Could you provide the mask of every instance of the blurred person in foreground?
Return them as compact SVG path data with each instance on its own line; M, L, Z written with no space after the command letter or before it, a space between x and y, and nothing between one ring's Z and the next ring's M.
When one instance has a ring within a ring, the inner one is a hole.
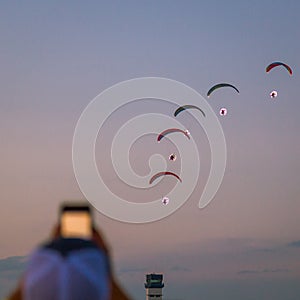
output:
M59 224L52 233L50 241L39 247L31 254L24 273L16 289L6 300L130 300L117 283L112 273L109 250L100 232L93 226L92 231L92 235L90 239L73 238L66 238L61 235L61 225Z

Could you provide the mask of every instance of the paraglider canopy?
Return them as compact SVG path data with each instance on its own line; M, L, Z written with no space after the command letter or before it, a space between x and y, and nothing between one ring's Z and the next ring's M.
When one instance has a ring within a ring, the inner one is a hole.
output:
M274 62L270 64L266 67L266 72L268 73L270 71L274 68L279 66L283 66L289 73L291 76L293 72L291 68L291 67L284 63L280 62Z
M193 105L182 105L184 106L180 106L174 113L175 118L179 113L180 113L185 110L190 109L196 109L200 111L205 118L205 114L203 110L197 106Z
M176 174L172 172L168 171L162 171L164 172L160 172L156 174L153 176L152 177L149 182L149 184L151 184L158 178L162 176L170 175L175 177L176 178L181 182L182 182L181 178Z
M160 142L162 138L163 138L167 135L171 133L175 133L178 132L183 134L189 139L190 139L190 135L188 131L187 130L183 130L176 128L169 128L171 129L167 129L160 133L157 138L157 141Z
M230 87L234 89L238 94L239 92L239 91L234 85L226 83L220 83L218 84L217 84L210 88L208 92L207 93L207 97L211 97L209 96L216 90L223 87Z

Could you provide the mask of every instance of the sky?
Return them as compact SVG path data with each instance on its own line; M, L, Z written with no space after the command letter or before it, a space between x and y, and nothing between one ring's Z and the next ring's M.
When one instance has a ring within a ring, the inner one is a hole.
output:
M217 91L208 100L223 127L227 148L227 165L222 183L213 201L204 209L198 209L198 202L211 167L209 145L201 128L193 138L201 153L201 166L198 185L187 202L173 214L161 220L145 224L131 224L114 220L99 212L95 212L96 223L103 232L112 249L115 271L120 282L134 299L143 299L145 294L143 283L147 272L162 272L165 278L164 299L174 300L185 299L256 299L299 299L300 261L300 204L299 197L300 145L299 136L300 124L298 114L300 109L298 89L300 61L299 1L254 1L98 1L0 2L1 66L0 70L1 116L0 120L1 154L0 266L0 298L5 296L16 283L26 264L26 257L38 245L47 239L58 218L59 205L63 200L84 198L74 174L72 163L72 141L76 124L83 110L102 91L122 81L142 77L165 77L184 83L206 98L206 93L211 86L220 82L230 82L239 88L239 95L229 88ZM97 142L96 155L97 164L108 184L118 194L128 194L127 186L111 178L110 161L102 157L111 151L109 146L122 121L149 111L165 113L166 108L163 103L148 100L139 105L125 106L114 114ZM152 151L161 151L162 156L173 151L173 145L158 149L150 133L134 143L130 160L137 173L147 176L149 169L148 160ZM131 189L132 202L150 201L174 186L174 182L169 178L146 190ZM294 70L292 77L281 66L266 75L265 66L274 61L284 61ZM183 125L195 129L193 121L182 118ZM228 111L226 118L218 115L220 107L226 107ZM274 89L278 90L278 98L271 100L268 93ZM167 161L176 171L181 168ZM125 150L120 146L118 154L123 155ZM192 179L188 176L183 183ZM147 127L155 126L148 122Z

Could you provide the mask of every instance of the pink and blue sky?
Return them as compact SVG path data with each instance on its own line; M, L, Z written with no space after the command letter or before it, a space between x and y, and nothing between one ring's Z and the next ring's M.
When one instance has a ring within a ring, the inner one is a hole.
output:
M103 90L121 81L144 76L167 77L187 84L204 96L213 84L226 81L235 84L240 90L238 97L229 90L220 91L208 101L217 114L221 106L228 107L229 115L220 119L227 142L228 158L224 180L215 198L209 206L202 210L197 207L200 190L175 213L165 219L149 224L126 224L96 213L97 224L104 232L112 248L116 273L121 282L134 299L143 299L145 293L143 285L146 272L164 272L165 278L164 299L209 299L252 300L256 299L289 300L299 299L300 291L300 159L299 121L300 43L300 3L292 0L284 1L115 1L111 2L55 1L48 2L30 1L9 1L0 3L0 36L1 40L0 63L1 122L0 131L1 142L0 279L0 299L15 285L26 262L26 257L35 246L46 240L57 219L58 208L62 200L84 198L75 179L72 164L72 139L76 123L86 105ZM284 61L294 69L293 77L280 67L266 75L265 68L271 61ZM269 99L269 92L276 88L279 94L275 101Z

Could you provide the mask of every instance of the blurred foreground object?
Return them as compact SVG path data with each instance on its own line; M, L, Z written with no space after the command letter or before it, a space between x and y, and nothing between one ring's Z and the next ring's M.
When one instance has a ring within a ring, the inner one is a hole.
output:
M24 300L36 300L41 299L45 300L62 299L74 300L89 299L91 300L108 299L111 291L110 278L110 273L108 259L104 251L98 248L96 244L90 240L73 239L57 239L42 247L35 251L29 259L29 263L26 270L23 283L23 296Z
M53 231L50 241L39 247L30 255L26 269L20 281L19 285L7 300L92 300L130 300L127 296L116 282L111 269L109 249L100 232L92 225L90 239L72 237L68 238L62 237L60 223Z

